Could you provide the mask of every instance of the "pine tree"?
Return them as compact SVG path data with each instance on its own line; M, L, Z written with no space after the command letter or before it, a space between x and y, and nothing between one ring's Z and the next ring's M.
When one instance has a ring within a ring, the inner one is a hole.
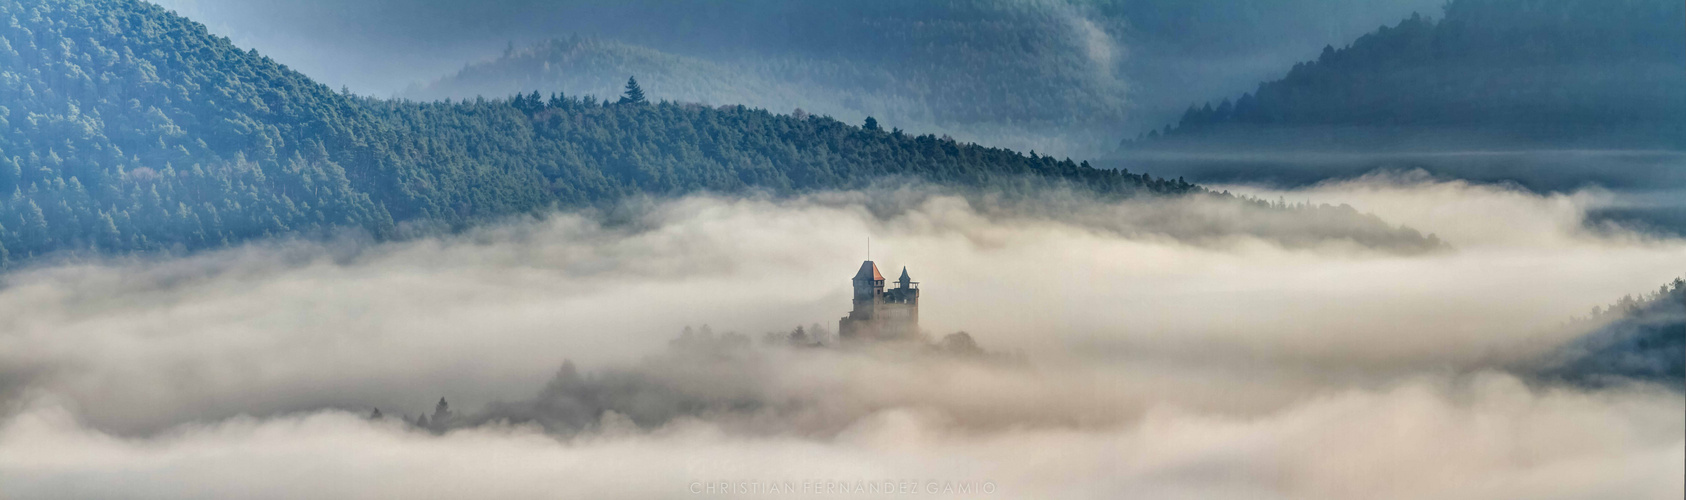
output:
M446 400L442 397L436 405L435 411L430 420L433 426L442 427L449 423L453 415Z
M647 101L644 93L634 77L629 77L623 97L619 101L620 104L645 104Z

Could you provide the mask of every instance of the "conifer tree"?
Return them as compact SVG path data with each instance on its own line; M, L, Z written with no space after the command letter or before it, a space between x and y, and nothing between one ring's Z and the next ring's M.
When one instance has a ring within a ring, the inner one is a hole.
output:
M436 405L435 411L430 420L434 426L443 426L448 423L453 415L446 400L442 397Z
M629 77L623 97L619 101L620 104L645 104L647 101L644 93L634 77Z

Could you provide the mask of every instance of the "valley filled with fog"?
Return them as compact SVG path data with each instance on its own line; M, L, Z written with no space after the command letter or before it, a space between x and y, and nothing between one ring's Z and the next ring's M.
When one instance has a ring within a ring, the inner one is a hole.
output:
M0 299L7 418L0 430L0 464L12 492L141 497L292 496L386 497L539 496L562 485L582 495L681 496L693 481L898 480L990 481L1014 497L1131 495L1217 498L1578 496L1616 492L1643 498L1681 489L1681 393L1640 383L1593 389L1530 377L1527 363L1589 328L1569 320L1591 308L1679 276L1686 240L1585 227L1586 197L1411 178L1372 177L1305 189L1257 193L1298 203L1339 201L1440 238L1445 246L1427 250L1362 242L1334 227L1231 225L1274 209L1194 201L1179 203L1097 202L1057 191L1008 209L936 187L818 193L792 199L697 197L629 205L615 213L555 213L448 236L384 243L358 239L257 243L185 258L125 259L41 266L11 275ZM763 341L763 334L812 325L831 331L848 304L847 275L864 257L869 236L876 262L907 267L926 292L923 328L934 337L964 330L997 359L895 349L799 348ZM447 398L459 424L434 432L407 423ZM714 333L691 342L675 342L682 328L707 326Z

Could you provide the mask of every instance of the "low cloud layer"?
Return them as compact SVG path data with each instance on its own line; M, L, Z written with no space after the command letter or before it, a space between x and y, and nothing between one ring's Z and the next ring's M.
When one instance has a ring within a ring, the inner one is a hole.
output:
M1009 497L1270 498L1679 498L1686 452L1680 392L1638 385L1593 390L1531 385L1501 370L1508 363L1547 351L1579 333L1560 328L1570 316L1682 275L1686 241L1583 225L1591 195L1540 195L1497 187L1394 177L1373 177L1293 191L1254 191L1267 200L1339 204L1442 238L1449 247L1417 252L1356 235L1354 227L1284 209L1193 200L1097 204L1067 197L1004 206L916 189L884 193L832 193L787 200L698 197L653 204L608 218L567 213L446 237L394 243L272 243L175 260L65 265L13 274L0 294L0 479L18 496L127 497L681 497L697 481L988 481ZM924 290L922 325L935 336L964 329L991 351L1024 353L1022 365L899 352L759 346L760 334L818 323L831 329L848 308L848 277L864 258L869 235L874 259L889 272L905 265ZM745 333L755 343L722 354L668 345L685 325ZM398 421L430 410L441 395L450 401L462 424L438 435ZM393 419L365 420L375 406Z
M1093 498L1674 498L1682 490L1679 398L1644 394L1590 394L1530 391L1513 379L1489 374L1456 386L1433 380L1410 382L1382 392L1334 392L1272 413L1235 417L1161 406L1129 425L1093 428L1027 428L980 434L953 431L943 414L892 408L862 419L834 438L822 441L789 436L741 438L704 419L679 422L652 433L612 432L559 441L528 427L480 427L437 436L411 431L392 421L372 423L357 415L335 412L190 425L148 441L113 439L78 426L69 412L53 407L39 408L15 419L0 434L0 463L17 495L145 498L288 497L521 498L669 498L697 496L699 482L731 484L817 481L882 482L993 483L999 496ZM844 499L869 495L782 495ZM989 496L921 494L941 498Z

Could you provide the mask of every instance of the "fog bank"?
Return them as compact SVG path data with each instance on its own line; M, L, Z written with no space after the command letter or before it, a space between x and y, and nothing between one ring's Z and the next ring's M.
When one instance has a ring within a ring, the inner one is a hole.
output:
M1583 224L1592 194L1539 195L1518 189L1395 177L1368 177L1299 190L1253 192L1289 203L1339 203L1444 239L1447 248L1409 251L1341 222L1283 208L1185 199L1096 203L1051 192L1038 201L992 204L927 189L819 194L790 199L697 197L634 206L614 215L563 213L448 236L379 244L355 241L265 243L180 259L69 264L12 273L0 293L0 478L20 497L680 497L694 481L990 481L1009 497L1368 498L1679 498L1686 417L1679 392L1635 385L1596 390L1528 385L1501 368L1575 338L1561 327L1570 316L1682 275L1686 241ZM815 324L831 329L849 307L849 277L865 257L870 236L873 258L888 274L905 265L923 289L921 326L934 336L964 330L993 352L1023 352L1025 365L1001 364L906 353L760 346L761 334ZM741 332L755 343L723 355L669 346L682 327ZM397 421L427 411L443 395L466 423L438 436ZM575 380L557 372L565 360L574 364ZM363 419L377 406L391 419Z

